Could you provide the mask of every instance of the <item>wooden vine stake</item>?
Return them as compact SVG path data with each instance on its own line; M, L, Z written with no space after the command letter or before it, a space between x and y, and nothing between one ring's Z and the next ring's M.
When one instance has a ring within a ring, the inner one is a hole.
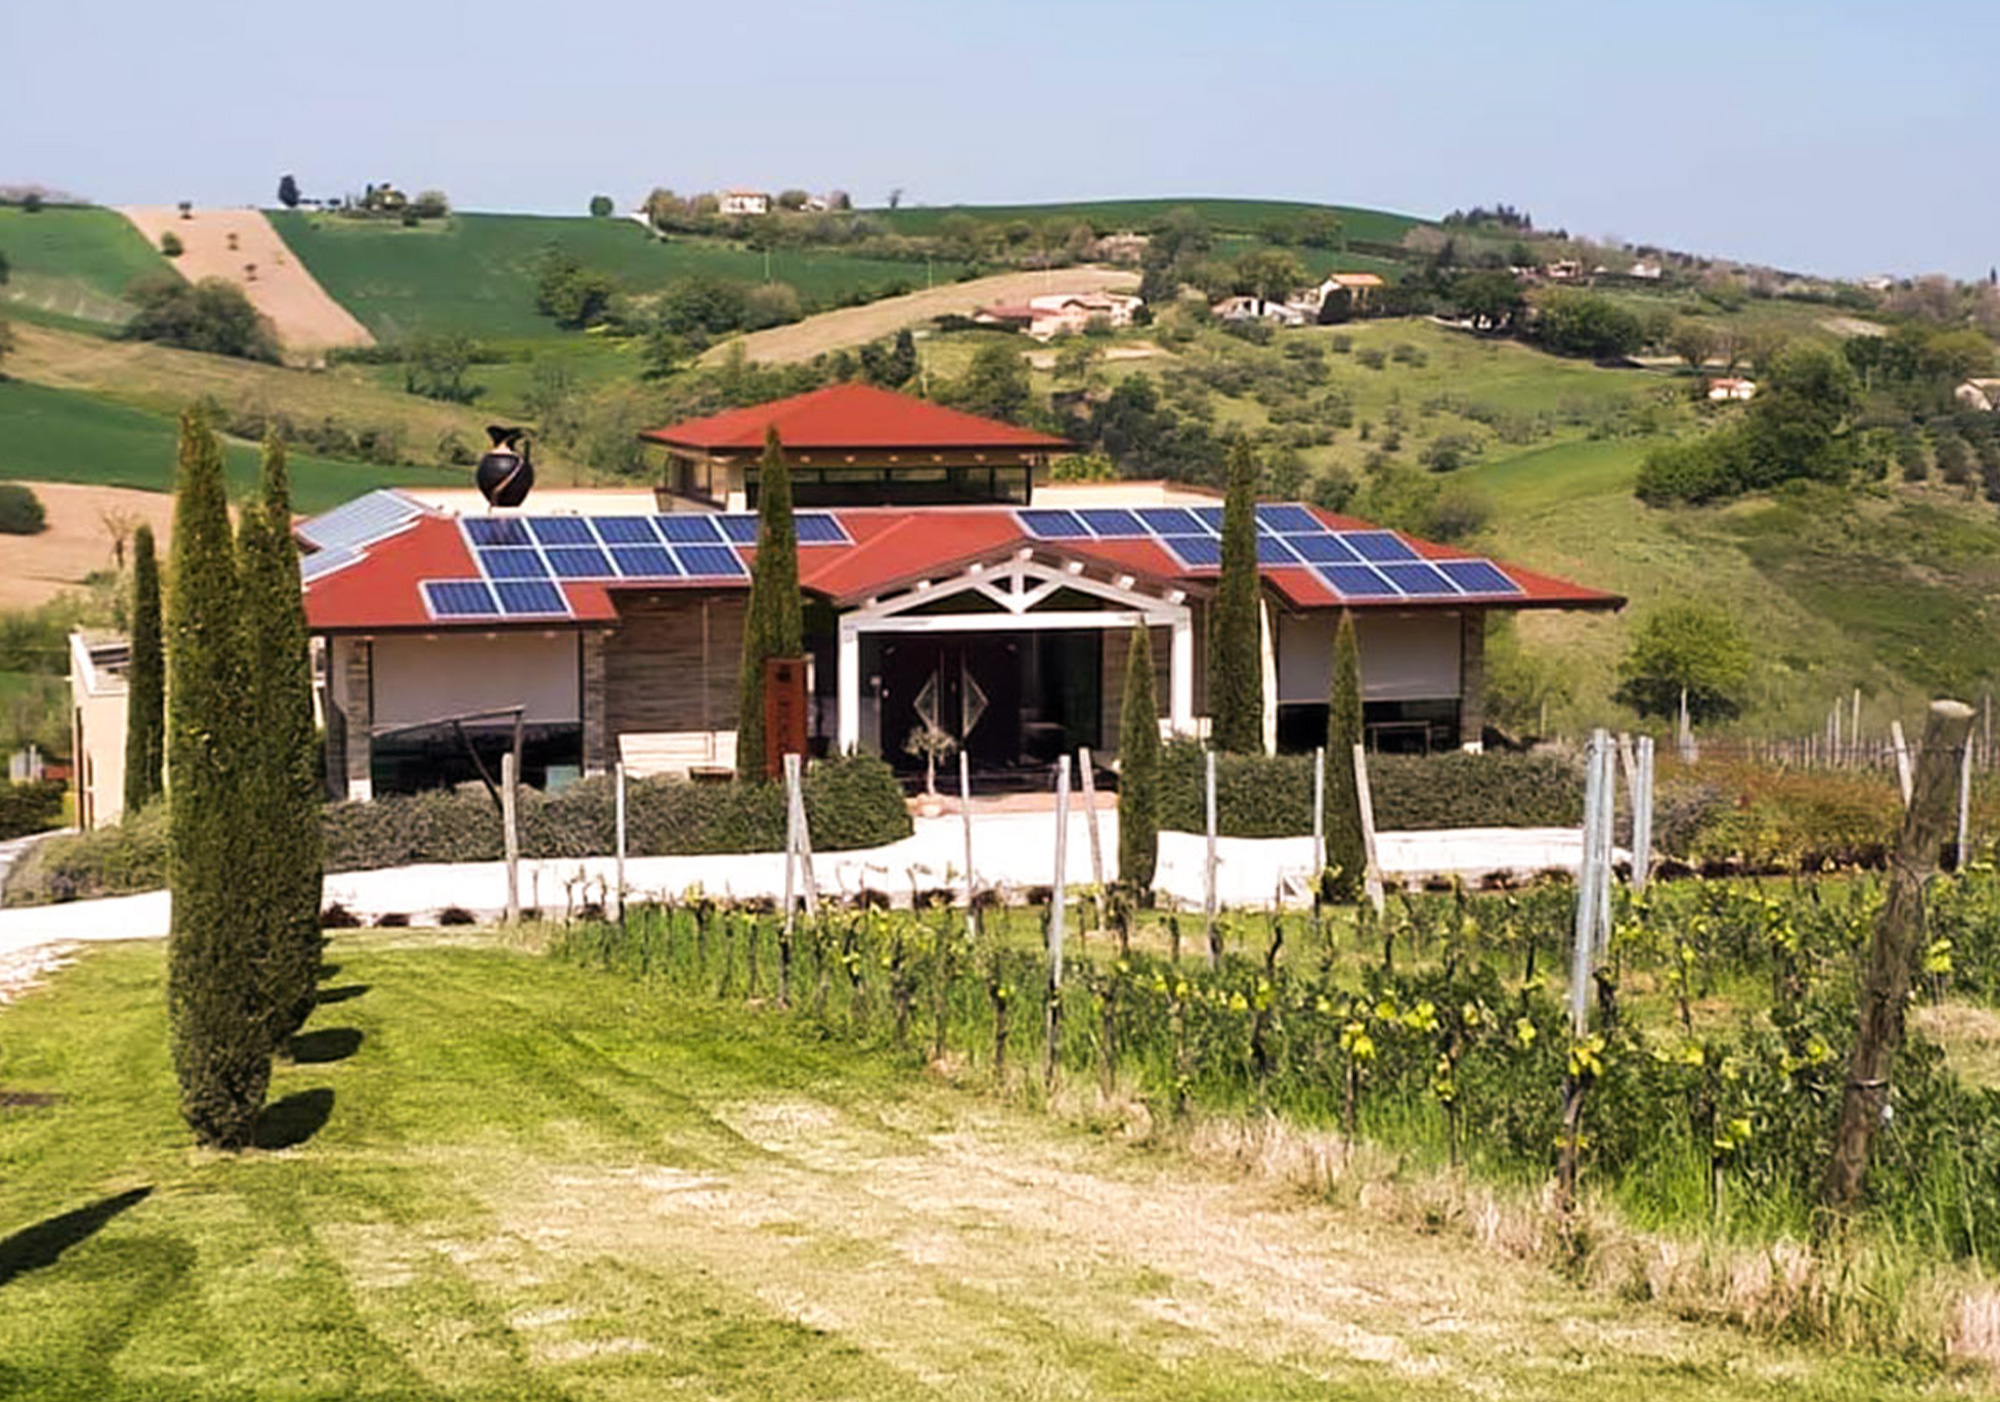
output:
M1875 926L1869 964L1859 998L1858 1028L1833 1149L1823 1190L1825 1205L1844 1214L1859 1202L1868 1168L1872 1143L1888 1104L1894 1059L1904 1037L1903 1013L1911 967L1922 934L1924 886L1935 873L1938 854L1951 819L1953 771L1962 767L1961 752L1969 742L1973 708L1953 700L1937 700L1930 707L1912 793L1890 869L1888 894Z
M616 864L617 920L621 928L625 925L626 911L627 799L625 766L621 761L614 766Z
M502 754L502 773L501 794L506 882L506 924L517 924L521 917L519 877L520 855L519 851L518 798L519 763L517 754L511 750Z
M1212 969L1220 967L1221 951L1218 935L1218 825L1215 751L1205 751L1205 813L1206 847L1204 867L1204 906L1205 934Z
M1101 936L1107 928L1106 901L1106 884L1091 751L1087 746L1079 750L1078 771L1086 813L1087 831L1093 881L1095 932Z
M1044 1067L1044 1088L1053 1088L1061 1026L1061 1004L1065 923L1067 837L1070 788L1070 757L1065 754L1058 761L1055 818L1054 867L1048 925L1048 967Z
M1364 888L1368 901L1378 917L1384 915L1386 908L1385 890L1378 855L1375 822L1372 807L1372 793L1365 749L1362 743L1355 742L1351 759L1354 769L1357 800L1364 847Z

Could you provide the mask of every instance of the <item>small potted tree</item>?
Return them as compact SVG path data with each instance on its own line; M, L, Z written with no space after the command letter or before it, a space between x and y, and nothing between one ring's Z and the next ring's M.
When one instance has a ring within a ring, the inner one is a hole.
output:
M921 807L924 816L938 816L942 811L942 804L935 785L936 768L940 759L948 759L957 751L957 742L953 737L934 725L927 724L911 730L904 743L904 752L910 756L922 758L925 762L925 801Z

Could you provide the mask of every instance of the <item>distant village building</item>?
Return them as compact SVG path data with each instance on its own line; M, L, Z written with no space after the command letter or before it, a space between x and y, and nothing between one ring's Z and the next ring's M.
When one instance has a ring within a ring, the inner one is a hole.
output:
M1300 312L1305 320L1313 321L1318 319L1329 298L1343 293L1350 299L1349 307L1357 315L1372 309L1375 298L1386 286L1385 280L1375 273L1336 273L1329 275L1315 287L1306 289L1287 301L1287 305Z
M975 312L972 318L977 324L1015 328L1038 340L1049 340L1061 335L1082 334L1097 320L1112 330L1130 326L1144 300L1136 296L1107 292L1083 293L1038 295L1024 303L991 305Z
M1747 401L1753 398L1757 389L1756 383L1750 379L1737 377L1718 377L1709 381L1707 397L1712 401Z
M1265 320L1284 326L1297 326L1305 324L1308 318L1304 311L1292 304L1248 295L1238 295L1226 298L1212 305L1211 314L1219 321L1237 323Z
M1543 275L1547 280L1561 282L1581 280L1585 271L1581 261L1573 259L1552 261L1542 268Z
M77 826L86 831L118 820L123 804L128 690L126 673L130 658L130 645L125 637L87 630L69 635L73 773L72 781Z
M1099 238L1092 247L1092 256L1097 260L1120 264L1136 264L1140 262L1150 242L1150 237L1146 234L1130 232L1119 232Z
M719 212L725 216L761 216L770 213L771 197L766 193L741 189L721 191L719 198Z
M1659 263L1640 260L1631 264L1627 271L1627 276L1637 279L1648 280L1660 280L1663 275L1663 268Z

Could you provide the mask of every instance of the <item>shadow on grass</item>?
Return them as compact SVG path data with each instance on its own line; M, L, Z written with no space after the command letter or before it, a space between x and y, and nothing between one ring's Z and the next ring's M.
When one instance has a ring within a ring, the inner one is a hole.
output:
M322 1087L294 1093L266 1106L259 1117L251 1142L259 1149L275 1150L296 1147L310 1140L327 1123L334 1105L335 1095L331 1088Z
M317 978L322 981L333 978L340 972L341 966L333 963L321 963L317 971Z
M147 1198L153 1190L149 1187L136 1188L30 1226L0 1241L0 1286L4 1286L22 1273L53 1265L65 1251L92 1236L114 1218Z
M321 1005L341 1003L364 995L371 989L369 984L353 984L319 990L316 995L316 1004Z
M354 1055L361 1045L365 1035L358 1029L349 1026L316 1030L295 1035L290 1044L291 1059L298 1064L322 1064L342 1061Z

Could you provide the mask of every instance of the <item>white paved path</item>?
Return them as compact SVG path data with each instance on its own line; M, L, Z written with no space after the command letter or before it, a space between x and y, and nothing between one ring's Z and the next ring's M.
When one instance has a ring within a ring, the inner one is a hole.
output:
M1392 881L1453 873L1474 881L1498 870L1529 874L1552 868L1575 869L1581 844L1575 829L1535 828L1382 833L1378 842L1383 868ZM330 875L325 897L369 921L392 913L426 924L453 905L486 919L505 910L504 863L426 865ZM964 860L960 818L916 818L912 837L879 849L819 855L814 864L821 891L830 895L876 889L906 902L912 889L962 884ZM165 891L140 895L0 911L0 959L50 942L160 937L166 932L171 908ZM742 898L781 896L783 858L768 854L634 858L627 862L627 883L635 899L658 895L678 896L696 885L713 894ZM1301 905L1317 864L1310 838L1260 839L1219 839L1219 894L1224 905L1266 906L1276 897ZM976 816L974 862L979 883L1020 889L1049 885L1053 874L1053 819L1047 812ZM523 861L521 903L552 915L601 899L616 881L612 858ZM1196 907L1202 901L1205 840L1197 835L1164 833L1155 883L1162 896ZM1092 882L1085 815L1072 813L1066 867L1072 885ZM1117 814L1098 814L1108 878L1116 875Z

